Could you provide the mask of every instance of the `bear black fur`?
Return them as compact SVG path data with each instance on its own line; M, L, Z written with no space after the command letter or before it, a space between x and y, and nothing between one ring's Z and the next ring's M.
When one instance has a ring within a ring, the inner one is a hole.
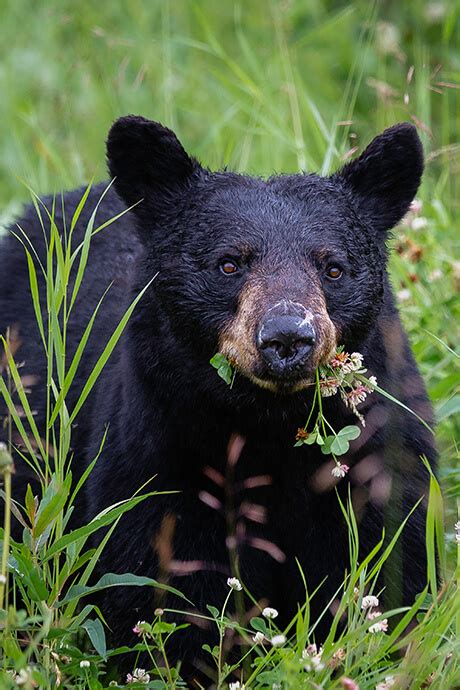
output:
M331 461L314 446L293 447L297 430L307 419L312 393L306 382L330 349L325 333L350 352L357 350L380 385L431 424L431 409L396 310L386 270L388 231L404 216L420 184L424 154L414 126L399 123L376 138L361 156L327 179L313 174L283 175L264 180L228 172L210 172L188 156L171 130L139 117L129 116L115 122L107 141L108 168L115 181L98 207L96 226L132 206L132 210L93 237L85 277L74 309L69 332L69 357L73 354L91 314L109 284L113 283L103 302L67 404L71 410L99 354L131 300L155 276L76 421L72 439L76 475L97 455L107 425L106 443L78 503L75 524L128 497L152 478L149 489L176 492L152 497L124 516L100 558L100 572L129 572L156 577L179 588L201 612L208 603L219 606L228 592L229 551L238 556L240 576L254 597L280 610L279 625L287 624L305 598L299 562L310 592L324 583L312 601L313 616L320 614L342 582L348 559L348 539L335 488L344 502L350 489L359 523L361 553L366 553L380 540L385 520L398 524L428 489L428 475L419 456L436 463L432 436L416 418L374 392L361 407L368 424L343 460L351 470L339 483L331 478ZM11 233L0 243L0 334L12 325L18 338L16 360L24 362L22 372L37 377L29 397L43 431L45 404L45 361L30 298L25 250ZM312 358L286 375L276 374L261 360L257 329L268 312L281 304L295 304L313 314ZM155 606L188 607L181 601L149 588L108 589L100 604L113 632L113 645L133 641L132 628L138 620L153 620ZM403 562L385 575L401 581L403 603L410 603L426 582L426 560L424 550L425 500L411 517L403 537ZM232 387L225 384L208 362L230 335L237 374ZM171 653L195 663L207 633L193 627L174 637L177 646ZM29 208L19 223L43 261L46 246L35 209ZM338 429L357 420L336 396L323 399L325 415ZM75 231L75 244L80 242L90 215L107 185L92 188ZM15 497L23 502L26 482L34 479L16 459ZM79 189L64 195L67 224L83 193ZM326 633L330 619L326 616L317 630L318 638ZM335 281L327 274L331 266L340 268L341 277ZM64 224L59 202L55 214L58 228Z

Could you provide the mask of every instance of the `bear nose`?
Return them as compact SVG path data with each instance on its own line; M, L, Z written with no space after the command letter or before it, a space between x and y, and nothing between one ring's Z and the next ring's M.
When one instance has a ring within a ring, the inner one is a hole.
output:
M299 368L308 359L315 341L315 331L311 322L299 316L291 315L280 315L265 320L260 327L257 339L258 348L262 357L273 372L277 374L285 374Z

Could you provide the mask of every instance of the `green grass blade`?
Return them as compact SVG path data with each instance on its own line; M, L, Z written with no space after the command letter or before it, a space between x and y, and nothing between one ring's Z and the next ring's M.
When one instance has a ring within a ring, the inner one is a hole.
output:
M119 323L100 356L86 382L82 392L71 414L69 421L69 426L73 422L92 389L106 363L117 343L133 311L145 292L151 285L157 274L147 283L147 284L131 303Z

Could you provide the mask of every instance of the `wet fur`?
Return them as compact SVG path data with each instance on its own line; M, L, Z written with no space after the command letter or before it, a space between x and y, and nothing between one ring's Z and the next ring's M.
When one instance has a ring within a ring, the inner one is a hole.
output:
M312 389L284 394L253 383L257 354L253 336L259 314L278 299L289 298L317 314L320 337L314 365L326 357L335 341L363 353L365 363L383 387L431 423L431 408L398 317L386 271L386 231L404 214L418 186L422 169L421 150L414 130L408 124L384 133L366 156L329 179L304 174L274 177L266 181L226 172L211 173L189 158L171 131L143 120L127 117L112 129L108 144L110 170L117 180L98 210L98 224L143 199L137 207L93 238L87 270L68 335L71 357L92 312L108 284L114 281L100 312L67 404L71 410L96 360L131 299L157 273L73 428L74 469L76 476L97 453L106 424L110 424L106 444L77 507L76 521L88 520L105 507L126 498L152 477L151 489L180 491L150 499L124 517L100 559L100 572L127 572L164 577L168 562L202 562L202 569L185 575L170 573L169 581L183 591L200 611L209 603L219 606L227 592L226 578L230 573L224 514L201 499L208 493L224 505L229 489L235 505L256 504L264 509L267 519L262 523L240 516L237 544L242 577L254 596L279 609L281 627L291 619L305 595L295 558L299 559L310 591L326 580L311 606L317 616L342 579L348 558L348 540L334 488L345 501L350 486L358 514L363 554L379 540L386 513L396 525L427 490L428 477L418 457L423 453L434 463L435 453L431 434L414 418L375 394L363 406L368 425L345 459L352 470L338 485L330 474L331 464L315 447L293 448L296 430L306 422ZM24 250L12 235L5 236L0 245L0 333L13 323L20 329L22 372L39 377L29 396L40 428L44 428L46 366L32 309ZM108 590L100 605L113 631L112 644L134 641L132 626L140 619L151 620L157 603L183 608L183 602L161 598L151 589L128 588L124 591ZM425 582L424 503L411 518L404 539L403 570L387 571L387 578L401 578L404 602L409 604ZM171 654L194 664L208 632L192 628L174 637ZM208 359L220 348L237 361L238 374L231 389L217 376ZM209 478L228 475L228 443L235 433L245 440L230 488ZM220 257L238 251L246 257L248 269L234 281L217 270ZM19 222L43 260L46 250L34 209L28 208ZM323 269L329 255L340 255L347 266L347 280L336 286L323 281ZM325 414L337 429L356 421L336 398L324 399ZM94 186L76 229L77 243L104 186ZM30 475L18 460L14 495L21 501ZM79 190L64 195L68 220L83 192ZM255 544L274 544L282 560ZM248 479L269 475L270 481L257 487ZM324 619L317 636L327 632L328 620ZM391 486L398 491L389 504Z

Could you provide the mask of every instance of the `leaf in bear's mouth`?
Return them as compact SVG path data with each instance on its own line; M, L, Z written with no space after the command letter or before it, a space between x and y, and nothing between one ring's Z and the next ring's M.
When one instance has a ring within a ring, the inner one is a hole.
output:
M227 358L222 353L218 352L211 358L210 363L217 371L217 373L228 385L232 386L235 376L236 372Z

